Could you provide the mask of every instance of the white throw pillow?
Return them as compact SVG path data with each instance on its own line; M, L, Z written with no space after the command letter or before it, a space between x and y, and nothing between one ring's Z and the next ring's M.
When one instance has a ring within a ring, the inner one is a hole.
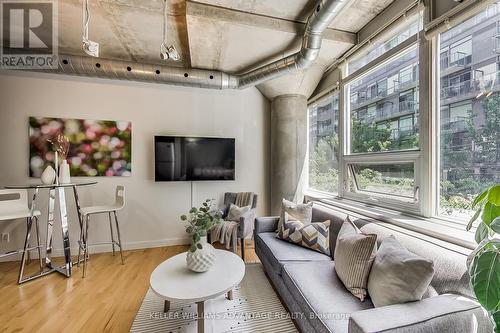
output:
M239 207L231 203L228 214L226 218L227 221L232 221L239 222L242 215L243 215L250 210L250 206Z
M296 204L283 198L282 203L282 208L279 222L278 223L278 227L277 231L281 230L284 223L290 220L300 221L304 225L311 224L312 216L312 209L313 203L311 202L304 204Z

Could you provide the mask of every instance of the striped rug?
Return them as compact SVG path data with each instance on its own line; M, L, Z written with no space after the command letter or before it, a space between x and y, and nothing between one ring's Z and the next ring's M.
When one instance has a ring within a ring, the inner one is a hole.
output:
M241 284L234 291L234 297L232 301L226 299L224 295L205 302L205 313L210 318L205 319L205 333L253 332L272 333L284 332L298 332L289 315L277 296L264 273L261 264L247 264L245 276ZM170 313L164 314L163 309L164 301L149 289L129 332L139 333L148 332L197 333L196 317L196 305L187 303L172 303Z

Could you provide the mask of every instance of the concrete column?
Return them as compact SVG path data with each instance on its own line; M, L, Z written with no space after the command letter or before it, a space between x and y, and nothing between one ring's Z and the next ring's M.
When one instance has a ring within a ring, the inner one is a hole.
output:
M307 140L308 131L307 124L307 98L302 95L283 95L274 98L271 105L271 212L276 215L280 213L282 198L296 202L302 202L306 176L306 162Z

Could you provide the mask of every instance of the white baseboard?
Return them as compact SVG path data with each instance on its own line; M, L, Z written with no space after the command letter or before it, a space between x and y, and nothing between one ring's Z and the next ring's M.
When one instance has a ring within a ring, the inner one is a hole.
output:
M190 243L190 239L187 237L182 238L178 238L157 240L145 241L139 241L133 242L123 243L123 251L132 250L145 249L169 246L182 245L187 245ZM111 244L98 244L100 245L91 246L89 249L90 254L112 252ZM0 262L17 261L21 260L21 254L11 256L0 259ZM62 247L57 249L53 249L53 257L61 257L64 255ZM72 257L78 253L78 246L71 246L71 251ZM38 258L37 250L34 250L30 252L31 258ZM118 250L117 246L115 250Z

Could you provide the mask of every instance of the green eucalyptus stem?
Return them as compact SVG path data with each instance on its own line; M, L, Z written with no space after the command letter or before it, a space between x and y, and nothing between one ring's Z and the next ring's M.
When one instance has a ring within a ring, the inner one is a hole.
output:
M190 252L194 252L198 249L202 250L203 246L200 241L202 237L206 237L209 231L214 227L223 222L220 213L214 209L214 199L206 199L200 208L192 207L187 214L180 217L181 221L187 222L186 231L191 236L191 246L189 250Z

